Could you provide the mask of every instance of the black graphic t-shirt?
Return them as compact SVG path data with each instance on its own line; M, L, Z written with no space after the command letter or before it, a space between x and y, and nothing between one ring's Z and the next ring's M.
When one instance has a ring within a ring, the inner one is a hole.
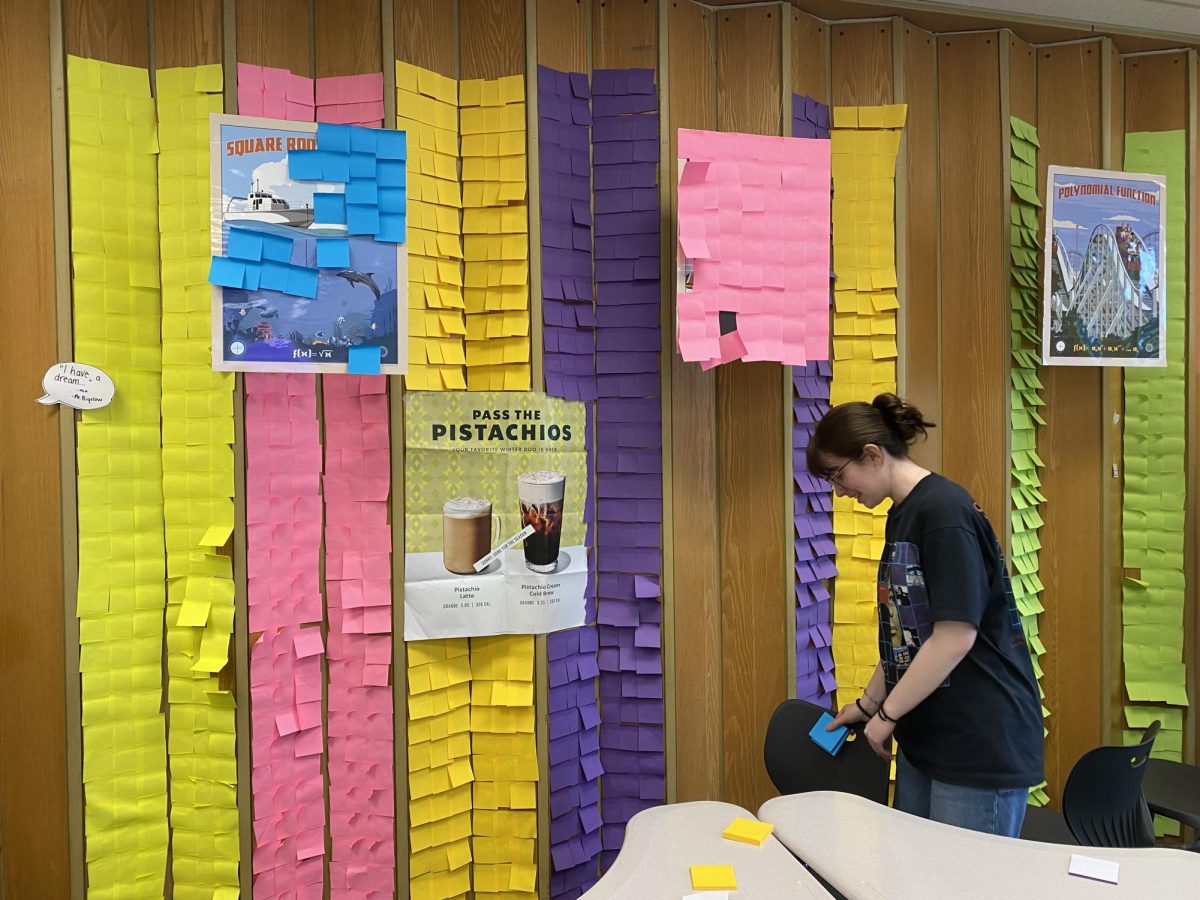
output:
M929 778L954 784L1001 789L1027 787L1043 781L1043 732L1040 701L1030 658L999 544L986 517L963 488L938 474L929 474L917 483L908 496L889 511L884 552L879 568L878 585L880 652L889 693L905 672L938 621L966 622L978 629L975 644L942 685L898 722L895 735L907 759Z

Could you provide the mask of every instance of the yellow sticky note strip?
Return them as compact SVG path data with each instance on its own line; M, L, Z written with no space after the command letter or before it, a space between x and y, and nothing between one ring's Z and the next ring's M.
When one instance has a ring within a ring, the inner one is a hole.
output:
M690 869L691 884L694 891L710 890L714 891L721 890L729 891L738 889L733 865L692 865Z
M904 106L835 108L832 141L834 193L833 211L834 265L837 275L830 403L870 400L880 392L895 391L897 355L894 196L895 160L900 134L886 130L903 124ZM862 693L878 661L875 580L887 511L868 511L846 498L834 498L834 536L840 572L834 583L833 653L839 687L851 700Z
M773 824L740 817L734 820L722 833L724 839L760 846L773 831Z
M239 895L235 707L231 694L221 688L218 673L226 666L233 624L234 592L230 559L217 551L227 544L234 526L233 481L233 378L210 370L210 309L202 291L209 252L206 230L195 227L209 216L209 199L194 188L208 170L208 114L222 110L222 74L220 65L157 70L158 172L158 216L162 292L162 479L168 579L167 648L169 723L168 750L171 766L172 877L177 895L235 898Z

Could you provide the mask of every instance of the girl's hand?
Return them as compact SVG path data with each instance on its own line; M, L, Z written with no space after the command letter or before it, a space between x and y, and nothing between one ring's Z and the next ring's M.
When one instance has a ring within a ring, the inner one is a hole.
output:
M889 761L893 759L890 743L894 728L894 723L885 722L878 716L874 716L867 724L864 733L871 747L878 756Z
M832 731L842 726L849 726L861 723L867 721L867 717L857 704L851 703L844 706L834 719L826 727L826 731Z

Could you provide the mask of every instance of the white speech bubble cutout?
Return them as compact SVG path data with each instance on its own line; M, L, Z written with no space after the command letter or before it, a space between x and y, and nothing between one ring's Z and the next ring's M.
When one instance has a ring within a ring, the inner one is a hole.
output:
M80 410L89 410L101 408L111 403L115 394L115 386L109 375L96 366L71 362L55 364L45 374L42 384L45 394L38 398L38 402L46 405L61 404Z

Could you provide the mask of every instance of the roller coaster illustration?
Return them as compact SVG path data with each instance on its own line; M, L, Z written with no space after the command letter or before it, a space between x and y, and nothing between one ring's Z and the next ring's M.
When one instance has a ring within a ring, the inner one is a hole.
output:
M1115 228L1102 224L1095 227L1081 256L1077 253L1078 265L1073 262L1057 233L1053 234L1051 261L1051 299L1052 328L1056 333L1065 330L1069 320L1082 338L1090 342L1117 340L1125 344L1135 338L1140 350L1154 352L1153 346L1144 346L1145 342L1155 340L1159 310L1157 298L1159 279L1156 263L1157 255L1129 225L1123 224Z

